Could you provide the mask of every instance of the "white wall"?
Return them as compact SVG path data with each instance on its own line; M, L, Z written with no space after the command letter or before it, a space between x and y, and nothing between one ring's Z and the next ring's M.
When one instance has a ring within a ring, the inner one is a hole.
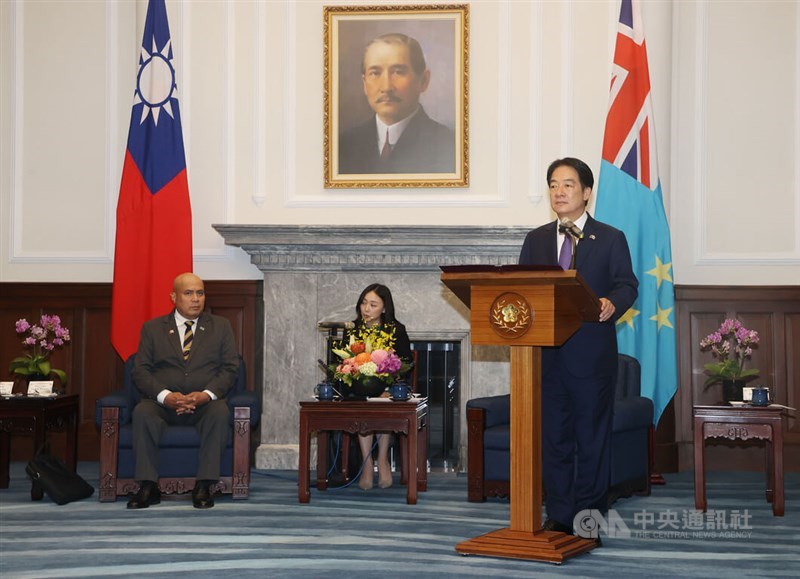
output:
M531 2L497 0L470 2L470 188L451 190L324 190L323 185L322 7L336 2L167 1L176 61L194 219L195 270L206 279L262 278L243 252L225 246L211 223L332 224L338 223L536 225L550 219L543 173L549 160L567 154L582 157L598 172L618 7L615 1ZM643 8L652 81L660 168L673 235L674 279L677 284L799 284L800 280L800 10L798 1L716 1L645 1ZM114 218L146 1L30 0L0 3L0 281L110 281L112 277Z

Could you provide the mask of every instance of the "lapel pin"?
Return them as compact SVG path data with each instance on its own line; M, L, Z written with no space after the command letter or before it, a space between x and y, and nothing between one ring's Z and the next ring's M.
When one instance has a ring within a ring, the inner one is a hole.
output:
M595 240L596 238L594 234L591 234L589 237L590 239Z
M200 326L200 330L203 331L205 331L205 328L202 326Z
M169 330L169 333L170 335L174 334L174 330Z

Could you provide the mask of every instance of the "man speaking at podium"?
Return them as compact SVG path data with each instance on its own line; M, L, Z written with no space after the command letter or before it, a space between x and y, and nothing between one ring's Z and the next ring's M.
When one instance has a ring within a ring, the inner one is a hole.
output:
M610 476L610 446L613 412L614 388L618 357L615 321L631 307L637 296L638 282L633 272L628 244L622 232L591 217L585 210L594 184L593 172L582 160L568 157L554 161L548 168L547 177L551 207L559 219L529 231L519 257L519 265L560 265L565 269L576 269L601 302L601 310L598 322L585 322L561 347L545 347L542 351L542 461L547 517L543 529L573 534L574 515L585 509L596 509L605 514L608 508L607 498Z

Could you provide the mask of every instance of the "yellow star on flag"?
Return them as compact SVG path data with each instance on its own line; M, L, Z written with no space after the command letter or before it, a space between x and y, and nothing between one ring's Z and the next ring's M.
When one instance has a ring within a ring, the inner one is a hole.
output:
M674 328L673 327L669 319L669 316L673 309L672 307L666 309L662 309L659 304L657 306L657 314L651 317L650 320L657 321L659 331L664 325L670 328Z
M662 281L667 281L672 282L670 271L672 263L663 264L657 255L655 258L656 262L656 267L646 272L646 273L655 277L657 281L657 288L660 288Z
M631 307L617 320L616 324L619 325L623 323L627 323L631 329L634 327L633 321L636 316L640 314L640 311L635 309L636 308Z

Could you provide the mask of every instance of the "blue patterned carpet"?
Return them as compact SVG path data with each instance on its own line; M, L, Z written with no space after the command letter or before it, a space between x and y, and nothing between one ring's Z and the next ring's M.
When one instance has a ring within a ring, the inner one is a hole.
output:
M60 507L49 501L31 502L22 463L13 463L11 488L0 491L0 574L4 579L59 577L166 577L181 573L194 578L227 576L292 578L501 577L800 577L800 473L786 474L786 517L774 517L764 498L764 479L761 473L710 473L707 491L712 516L705 518L694 515L692 472L666 475L668 485L654 488L652 496L622 499L613 506L631 536L603 536L603 547L573 559L563 565L459 555L453 550L457 542L509 525L509 504L501 499L479 504L466 502L466 477L431 473L428 492L420 494L418 505L406 505L404 487L364 492L355 487L319 492L313 489L310 504L298 504L296 472L254 471L250 499L242 502L220 497L214 510L197 511L185 500L171 500L142 511L126 511L124 501L100 504L95 497ZM80 463L79 472L97 487L97 463Z

